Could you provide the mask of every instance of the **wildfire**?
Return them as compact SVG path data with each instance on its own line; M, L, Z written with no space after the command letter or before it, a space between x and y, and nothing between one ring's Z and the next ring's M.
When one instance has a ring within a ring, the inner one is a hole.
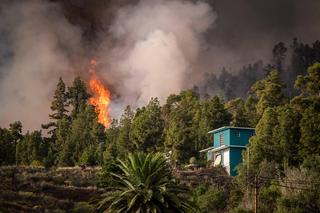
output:
M89 103L94 106L95 106L95 109L98 114L98 122L102 124L107 128L110 126L111 120L109 116L110 108L109 110L109 105L111 101L110 96L110 92L107 87L104 86L97 76L95 70L97 63L95 60L91 60L90 70L91 76L89 83L90 90L92 91L93 95L89 100Z

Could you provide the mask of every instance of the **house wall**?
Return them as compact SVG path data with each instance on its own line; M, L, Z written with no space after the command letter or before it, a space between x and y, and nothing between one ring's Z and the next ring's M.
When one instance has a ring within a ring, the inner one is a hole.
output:
M224 145L225 145L229 146L230 144L230 129L225 129L227 130L223 130L218 132L213 133L213 145L215 148L220 147L220 134L223 134L224 136Z
M236 168L242 161L242 153L245 149L240 148L236 148L232 147L231 149L230 147L230 175L233 176L237 175Z
M254 134L254 130L246 129L230 129L230 140L231 144L230 145L246 146L248 144L250 137ZM240 133L240 136L237 134Z
M230 164L230 150L228 149L224 150L223 149L222 156L222 164L225 168L228 173L230 174L231 169Z

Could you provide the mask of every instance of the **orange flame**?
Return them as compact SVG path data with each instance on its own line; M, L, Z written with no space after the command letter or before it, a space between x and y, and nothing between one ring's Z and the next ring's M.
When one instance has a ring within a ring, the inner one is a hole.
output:
M107 87L106 88L98 78L95 71L95 66L96 68L97 63L95 60L91 60L91 64L90 69L91 77L89 82L89 86L93 94L93 96L89 99L89 103L94 106L95 106L95 109L98 114L98 122L102 124L107 128L110 126L111 120L109 115L110 111L109 106L111 101L110 96L110 92Z

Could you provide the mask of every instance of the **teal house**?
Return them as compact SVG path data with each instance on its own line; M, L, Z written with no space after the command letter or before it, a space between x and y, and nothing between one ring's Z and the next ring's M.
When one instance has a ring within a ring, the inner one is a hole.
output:
M254 128L240 127L231 127L227 126L207 132L212 135L212 147L207 148L199 151L202 153L206 153L208 161L212 162L213 166L217 166L220 165L224 167L230 176L234 176L237 174L235 169L238 164L242 162L242 152L246 149L246 145L249 143L249 139L255 134Z

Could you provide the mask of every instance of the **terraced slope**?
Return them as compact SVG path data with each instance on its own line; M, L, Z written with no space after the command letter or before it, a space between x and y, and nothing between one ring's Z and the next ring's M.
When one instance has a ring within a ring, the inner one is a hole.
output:
M91 198L103 192L95 187L96 175L99 172L100 168L84 168L78 167L53 169L47 170L45 168L37 167L0 167L0 212L88 212L91 207L88 202Z

